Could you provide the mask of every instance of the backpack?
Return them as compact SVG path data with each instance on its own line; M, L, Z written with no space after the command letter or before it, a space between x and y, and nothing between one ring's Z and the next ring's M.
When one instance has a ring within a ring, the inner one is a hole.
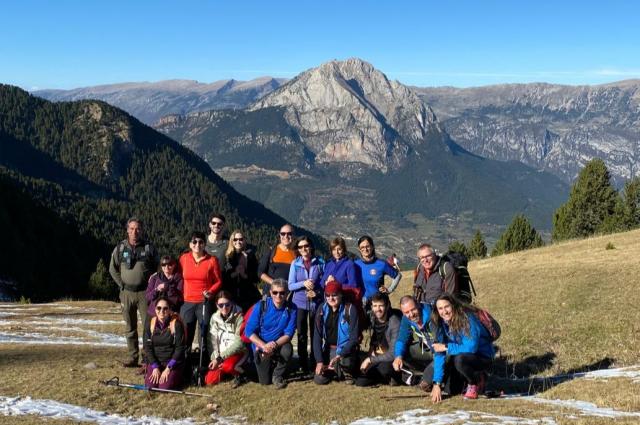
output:
M115 264L118 270L120 270L120 266L122 261L122 256L127 248L127 240L125 239L120 242L117 247L116 257ZM135 256L135 246L134 249L134 253L133 257L128 255L124 260L128 262L127 267L131 269L138 259L136 254ZM151 251L150 244L146 243L144 247L144 259L148 258L152 255Z
M444 291L445 267L445 263L449 262L453 268L456 275L457 284L454 293L460 300L469 304L472 302L473 296L477 296L472 280L468 271L468 259L464 254L456 252L450 251L441 256L439 270L438 270L443 282L443 289Z
M183 344L186 340L187 330L185 324L177 313L173 313L169 324L169 328L171 335L175 337L175 328L177 322L182 326L183 330ZM155 316L150 319L150 330L152 336L153 334L157 320L157 316Z
M501 328L499 324L495 318L485 309L475 309L474 313L478 319L487 331L491 337L491 341L495 341L500 338L501 332Z

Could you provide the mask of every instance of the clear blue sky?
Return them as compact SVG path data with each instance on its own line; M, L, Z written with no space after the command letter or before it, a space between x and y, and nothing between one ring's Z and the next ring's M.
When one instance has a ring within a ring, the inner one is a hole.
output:
M0 15L0 82L18 85L24 88L67 88L127 81L153 81L176 78L193 79L206 82L230 78L246 80L261 76L290 77L329 60L358 57L368 61L392 78L411 85L430 86L450 85L463 87L508 82L541 81L568 84L594 84L640 77L640 2L610 0L606 2L576 1L392 1L257 1L253 2L212 0L192 1L122 1L19 0L3 3Z

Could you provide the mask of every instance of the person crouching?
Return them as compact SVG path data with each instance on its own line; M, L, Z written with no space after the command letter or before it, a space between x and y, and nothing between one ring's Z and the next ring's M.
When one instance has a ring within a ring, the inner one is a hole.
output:
M315 319L315 331L313 339L313 347L316 364L314 382L320 385L328 384L332 379L343 380L349 384L353 384L353 376L358 364L357 352L358 344L358 312L353 304L343 302L342 285L334 280L325 285L325 301L318 309Z
M149 388L172 389L178 388L182 383L186 345L186 336L185 327L178 314L174 313L169 299L165 296L160 296L156 301L155 314L148 321L145 327L143 344L146 358L148 362L145 379L145 386Z
M220 382L225 374L234 376L232 387L236 389L242 382L240 375L244 372L241 366L247 358L247 353L241 338L241 327L243 323L243 314L241 308L234 303L230 293L224 289L216 295L217 312L211 318L209 329L209 344L208 351L212 355L205 381L206 385L214 385Z
M259 382L264 385L274 384L276 389L286 388L285 375L293 353L291 341L296 329L297 311L295 305L287 301L288 285L286 280L278 278L273 280L270 291L271 296L255 304L246 324L245 335L252 343L255 364Z

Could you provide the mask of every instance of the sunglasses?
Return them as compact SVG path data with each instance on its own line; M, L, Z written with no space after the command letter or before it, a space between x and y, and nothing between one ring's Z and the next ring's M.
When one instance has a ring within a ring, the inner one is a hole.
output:
M274 296L284 296L286 295L286 291L271 291L271 294Z
M174 263L163 263L162 262L161 267L173 266L176 264Z
M191 243L195 245L204 245L205 243L205 241L201 239L195 239L191 240Z
M298 245L298 249L306 249L310 248L310 245L309 244L305 244L303 245Z
M156 311L160 312L164 311L168 311L169 309L169 307L156 307Z
M337 298L340 294L335 293L337 294L325 294L325 297L328 298Z
M231 303L218 303L217 306L219 308L226 308L231 307Z
M280 236L284 237L285 236L292 236L293 234L293 232L280 232Z
M212 226L221 227L225 224L222 222L213 221L210 223Z
M236 242L240 241L244 241L244 238L233 238L233 241Z

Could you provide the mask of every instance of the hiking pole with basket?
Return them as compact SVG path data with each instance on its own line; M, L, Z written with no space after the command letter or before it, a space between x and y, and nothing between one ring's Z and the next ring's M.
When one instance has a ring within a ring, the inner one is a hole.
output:
M195 396L199 397L212 398L212 395L204 394L175 390L155 388L146 387L145 385L132 384L126 383L120 383L119 378L117 376L107 380L97 382L106 386L110 386L122 388L126 388L151 392L165 393L172 394L179 394L189 396Z

